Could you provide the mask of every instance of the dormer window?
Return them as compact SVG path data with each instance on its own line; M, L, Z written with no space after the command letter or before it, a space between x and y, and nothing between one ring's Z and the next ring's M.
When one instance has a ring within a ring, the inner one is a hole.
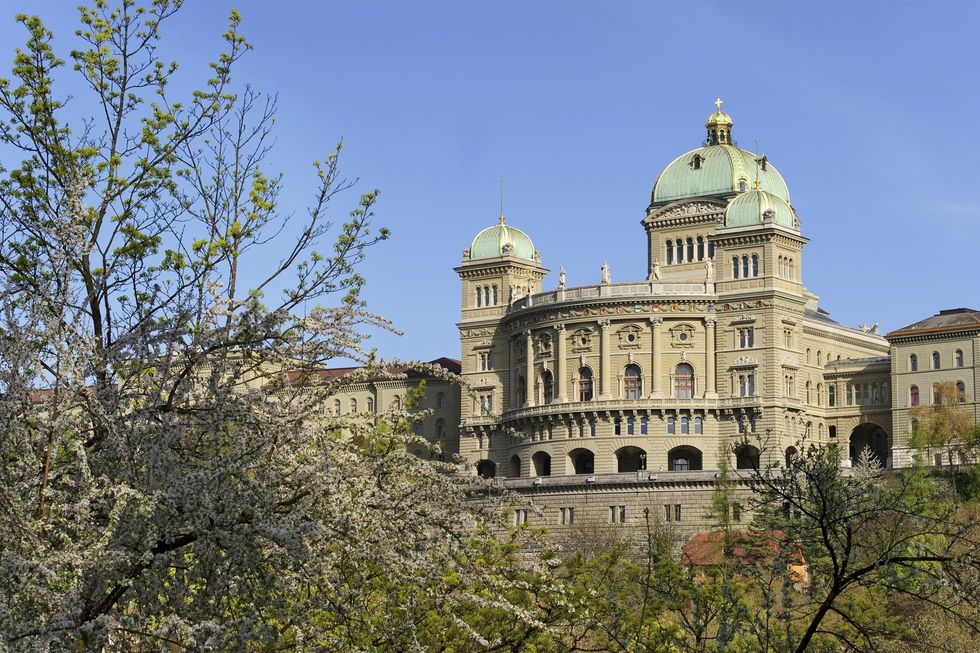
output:
M697 170L701 169L701 165L704 158L699 154L695 154L693 158L691 163L692 169Z
M745 192L747 188L747 184L746 180L740 178L739 183L739 192Z

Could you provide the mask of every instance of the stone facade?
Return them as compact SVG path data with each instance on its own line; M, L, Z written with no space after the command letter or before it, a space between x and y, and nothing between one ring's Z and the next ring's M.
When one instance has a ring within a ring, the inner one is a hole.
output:
M733 471L781 461L805 444L837 445L855 457L867 446L886 466L906 462L903 397L913 380L928 388L933 376L912 379L897 363L911 347L930 355L914 338L888 341L875 326L848 327L834 321L804 284L803 251L808 243L784 182L767 158L731 146L731 118L719 111L709 116L707 144L674 160L659 176L643 219L648 275L641 281L614 284L604 263L596 285L567 288L563 269L554 288L541 287L547 271L527 235L504 221L481 232L456 269L461 281L461 372L466 388L460 403L459 453L479 475L496 478L528 500L515 508L515 521L532 520L560 529L572 508L577 524L619 524L619 506L627 524L638 525L651 514L667 519L666 506L680 506L677 516L692 528L705 525L714 475L724 457ZM935 345L945 361L962 349L968 395L974 397L979 331Z

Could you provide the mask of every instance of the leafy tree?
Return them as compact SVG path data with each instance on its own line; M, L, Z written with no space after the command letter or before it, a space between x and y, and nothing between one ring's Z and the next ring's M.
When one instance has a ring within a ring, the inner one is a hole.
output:
M887 610L889 602L899 597L920 609L936 609L972 633L980 633L980 623L973 609L980 597L980 558L976 556L978 533L973 515L963 509L949 486L928 476L921 468L887 474L867 456L852 470L842 470L837 449L812 447L791 459L786 470L767 469L757 472L754 506L757 512L756 527L780 535L783 549L801 548L808 563L810 579L807 591L786 607L787 637L777 650L798 651L826 649L873 650L885 639L903 636L904 621Z
M264 169L276 101L233 81L232 74L249 48L234 12L207 80L186 98L174 97L169 83L178 65L158 57L163 31L182 4L179 0L155 0L147 5L99 0L80 11L79 47L66 58L86 89L69 107L57 89L66 63L56 53L54 37L37 17L18 16L28 35L7 79L0 80L0 140L6 153L0 173L0 479L0 638L14 649L263 649L284 646L345 650L417 648L420 627L434 620L459 625L471 642L482 636L472 607L483 605L493 572L472 553L488 545L474 525L492 516L469 501L472 484L453 463L429 462L406 452L423 444L399 411L373 416L323 416L323 399L360 378L325 381L315 372L339 356L364 363L363 376L387 372L363 346L365 328L390 326L364 308L356 265L388 232L371 224L377 192L364 193L347 219L335 224L328 215L333 200L352 185L339 174L339 147L315 166L317 180L307 212L294 215L280 208L281 177ZM502 592L494 606L503 610L522 594Z
M925 453L935 451L941 456L945 455L948 464L953 465L956 461L955 456L959 453L973 452L980 443L980 425L975 424L973 411L966 406L966 397L952 380L936 384L934 391L934 403L911 407L910 414L914 424L909 443Z

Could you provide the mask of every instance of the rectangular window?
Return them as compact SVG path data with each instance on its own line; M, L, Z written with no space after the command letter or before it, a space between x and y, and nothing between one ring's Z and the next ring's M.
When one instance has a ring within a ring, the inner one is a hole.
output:
M644 435L648 434L648 419L645 415L640 420L640 434Z
M752 373L748 375L748 396L755 396L756 392L755 391L755 375L756 374Z
M574 523L574 507L560 507L561 520L561 524L566 525Z
M626 516L626 505L620 505L618 506L609 506L609 519L610 523L624 523Z
M526 523L528 519L528 513L527 509L516 509L514 517L514 525L519 526Z
M635 435L635 417L627 417L627 435Z
M754 348L754 327L746 327L738 330L739 347L744 349L746 348Z
M595 421L591 421L590 424L590 436L595 438L596 434L596 425Z
M681 504L675 504L674 508L675 512L674 513L675 521L679 522L680 520L681 522Z
M621 419L617 417L614 421L614 434L617 435L621 435Z
M673 515L672 506L669 504L664 504L665 516L665 522L669 522L673 521Z

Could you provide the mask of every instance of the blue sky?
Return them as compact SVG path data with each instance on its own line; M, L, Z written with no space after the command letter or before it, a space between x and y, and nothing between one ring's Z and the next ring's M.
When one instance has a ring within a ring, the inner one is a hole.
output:
M382 189L377 219L394 233L363 265L369 307L393 320L404 336L377 335L373 342L385 356L420 358L458 357L459 288L453 268L477 231L497 221L499 177L504 177L507 221L529 232L551 273L544 286L555 286L559 264L567 269L569 286L597 283L601 263L608 259L615 282L645 277L645 246L641 221L656 174L676 156L699 145L715 96L724 98L739 145L754 150L756 140L785 177L809 243L804 260L804 281L837 320L849 325L879 321L885 332L952 306L980 307L976 284L980 222L979 45L980 3L966 2L410 2L292 2L192 0L167 28L167 54L182 62L181 81L203 80L231 6L243 13L242 31L256 46L239 67L238 78L280 96L277 145L269 167L286 173L286 210L301 211L314 191L310 164L344 138L344 172L360 178L359 190ZM7 71L14 49L25 37L11 17L18 12L38 13L53 27L63 54L73 46L77 0L36 2L4 1L0 15L0 71ZM355 204L356 194L334 205L339 219Z

